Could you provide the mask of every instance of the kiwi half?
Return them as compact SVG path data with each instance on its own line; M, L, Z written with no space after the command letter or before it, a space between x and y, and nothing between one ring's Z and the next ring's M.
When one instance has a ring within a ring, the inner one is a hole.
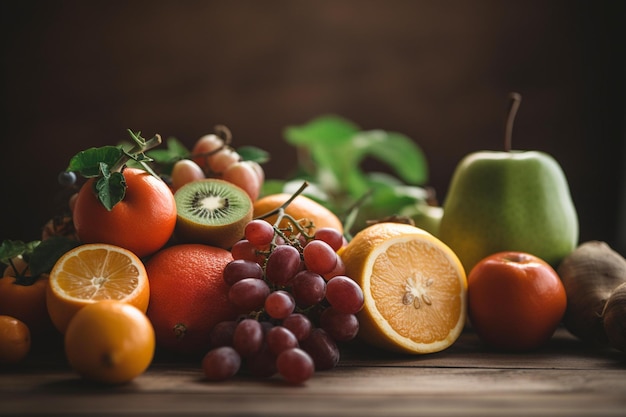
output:
M218 179L205 179L190 182L178 189L174 195L177 209L177 219L175 231L175 237L179 243L201 243L228 249L243 237L246 224L253 218L253 204L247 193L239 187L229 182Z

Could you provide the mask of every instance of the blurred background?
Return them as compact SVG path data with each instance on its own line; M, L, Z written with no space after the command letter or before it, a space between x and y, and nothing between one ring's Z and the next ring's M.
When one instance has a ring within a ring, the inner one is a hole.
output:
M339 114L366 129L383 129L406 134L422 148L429 162L429 183L443 202L454 167L469 152L485 149L502 150L506 96L511 90L523 94L513 137L515 149L538 149L552 154L564 168L580 218L582 240L605 240L626 255L625 82L626 2L609 0L589 1L552 0L517 2L494 0L447 0L443 1L375 0L117 1L4 0L0 3L2 50L2 110L0 164L2 199L0 206L0 239L37 240L44 222L55 213L59 189L55 178L75 153L88 147L114 144L128 138L126 129L140 130L144 136L176 137L189 147L218 123L230 127L235 145L255 145L268 151L273 159L265 167L268 178L284 178L294 171L296 151L284 142L283 128L304 123L324 114Z

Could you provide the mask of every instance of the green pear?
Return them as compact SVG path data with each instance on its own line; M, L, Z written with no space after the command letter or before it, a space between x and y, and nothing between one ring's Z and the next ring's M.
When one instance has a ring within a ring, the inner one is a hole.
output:
M579 235L578 217L564 172L556 160L548 154L538 151L520 151L510 150L512 125L521 97L514 92L506 126L505 151L481 151L466 155L455 169L443 207L444 208L438 235L458 256L468 273L478 261L491 254L506 250L512 250L530 253L543 259L554 267L577 246Z

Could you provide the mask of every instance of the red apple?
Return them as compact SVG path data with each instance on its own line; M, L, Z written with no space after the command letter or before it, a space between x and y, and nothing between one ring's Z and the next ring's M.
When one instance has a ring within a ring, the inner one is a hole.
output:
M550 339L564 316L566 305L566 295L564 287L557 273L547 262L529 253L510 251L490 255L478 262L468 275L468 306L469 320L481 340L493 348L514 351L524 351L541 347Z

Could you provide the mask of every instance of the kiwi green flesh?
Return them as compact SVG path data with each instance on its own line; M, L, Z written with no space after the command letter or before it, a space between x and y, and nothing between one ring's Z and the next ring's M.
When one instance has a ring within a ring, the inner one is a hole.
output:
M175 198L178 215L187 220L198 224L219 226L233 223L248 215L253 204L245 191L228 182L214 179L208 179L191 182L180 188L175 194Z

